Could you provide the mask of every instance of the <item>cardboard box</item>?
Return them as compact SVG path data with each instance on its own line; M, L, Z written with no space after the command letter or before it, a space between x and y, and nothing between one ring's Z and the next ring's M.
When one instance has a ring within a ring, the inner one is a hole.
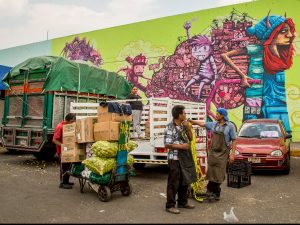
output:
M94 140L97 141L117 141L119 138L119 129L120 123L118 122L106 121L108 122L104 122L96 123L94 125Z
M111 121L116 122L128 121L132 121L132 115L125 115L127 114L121 115L117 113L112 113L108 112L108 107L105 107L99 106L97 109L98 123L103 122Z
M72 143L68 143L66 144L62 144L61 149L62 149L61 156L61 162L80 162L84 160L85 158L85 145L83 144Z
M83 143L94 142L93 127L95 122L96 124L97 120L97 117L86 117L88 118L84 118L76 120L76 142L79 143Z
M74 122L75 123L67 124L63 125L63 137L74 136L75 138L76 132L76 123Z
M63 136L63 142L61 143L65 144L70 145L68 144L76 143L76 139L75 135L73 136Z

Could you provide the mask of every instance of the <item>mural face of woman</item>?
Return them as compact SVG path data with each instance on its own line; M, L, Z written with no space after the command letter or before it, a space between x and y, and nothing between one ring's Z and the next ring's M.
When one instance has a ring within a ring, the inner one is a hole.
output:
M196 45L192 47L192 56L200 61L202 61L206 59L211 53L211 47L209 45L205 45L201 46Z
M272 43L272 44L281 45L289 45L293 42L292 41L293 34L292 34L290 26L286 23L285 23L279 32L275 37Z

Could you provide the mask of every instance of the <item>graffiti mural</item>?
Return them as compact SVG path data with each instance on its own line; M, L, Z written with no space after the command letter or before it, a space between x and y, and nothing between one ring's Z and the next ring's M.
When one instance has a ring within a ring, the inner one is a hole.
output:
M281 119L285 125L288 132L291 132L286 102L284 70L289 69L292 64L293 49L292 42L294 38L295 28L292 19L281 16L269 15L255 25L248 21L245 13L241 15L241 20L234 19L237 13L232 13L229 18L221 22L223 26L219 28L218 21L214 21L214 26L211 31L211 37L199 34L189 39L190 23L184 23L188 39L178 45L173 55L167 57L161 69L153 74L152 79L147 87L146 94L148 96L177 98L176 99L206 102L209 115L214 116L210 109L211 102L217 107L232 109L244 104L243 120L254 118L272 118Z
M133 85L139 89L144 92L146 91L146 87L142 85L139 81L139 78L143 78L149 80L149 78L148 78L143 75L145 67L147 64L147 58L142 53L132 58L129 55L126 59L126 60L130 65L130 67L127 66L118 70L117 73L120 73L121 71L125 72L126 76L126 78L129 82L133 83Z
M100 53L91 46L89 42L86 41L86 38L80 39L79 37L75 37L71 43L66 43L61 53L62 56L68 59L73 60L80 60L90 62L94 65L98 67L100 67L103 62L102 58Z
M297 25L300 21L293 9L300 6L300 2L288 0L289 4L278 1L268 0L258 0L250 3L218 8L189 13L100 30L53 40L52 49L54 55L61 55L72 60L84 60L108 70L117 72L138 88L142 97L167 97L180 100L202 102L206 104L208 118L215 119L216 108L221 107L227 108L232 121L239 127L243 120L254 118L277 118L282 120L287 130L293 133L293 140L300 139L299 112L300 111L298 101L299 97L298 72L300 68L300 39L296 32ZM93 40L94 46L100 46L96 49L89 40ZM286 10L289 16L283 15Z
M257 118L268 118L281 119L285 125L288 132L291 132L286 104L285 81L285 77L284 70L288 69L292 66L293 48L292 42L294 38L295 28L294 24L291 18L287 18L282 16L272 15L268 15L257 24L247 29L248 34L257 38L259 43L248 45L243 48L233 50L223 54L223 58L242 78L244 86L248 87L246 90L246 99L244 107L244 119ZM239 67L229 58L236 55L250 55L250 61L247 75L239 69ZM257 85L250 86L247 79L259 79L261 82Z

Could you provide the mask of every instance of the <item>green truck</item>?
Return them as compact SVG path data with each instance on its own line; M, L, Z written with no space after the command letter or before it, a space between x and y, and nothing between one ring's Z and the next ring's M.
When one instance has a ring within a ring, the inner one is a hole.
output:
M21 151L32 152L37 158L44 159L52 158L55 154L55 147L52 141L54 131L56 126L70 111L70 102L98 102L111 99L125 99L131 90L132 86L125 78L113 72L110 72L87 64L83 62L77 62L68 60L62 57L49 56L31 58L15 66L3 77L3 82L9 87L5 94L4 110L1 131L1 139L4 146L8 151Z

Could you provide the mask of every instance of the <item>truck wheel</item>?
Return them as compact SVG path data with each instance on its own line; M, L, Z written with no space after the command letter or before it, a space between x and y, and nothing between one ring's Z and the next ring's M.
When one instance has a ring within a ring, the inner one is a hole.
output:
M111 196L111 192L109 187L108 186L104 186L100 185L98 191L98 196L100 201L106 202L110 200Z
M49 147L46 147L42 148L40 152L33 153L33 154L37 159L42 160L50 161L53 160L56 152L55 148Z
M146 164L144 163L135 163L134 162L133 167L138 170L144 169Z
M121 192L123 196L128 196L132 193L132 189L130 183L128 182L124 182L121 186Z

